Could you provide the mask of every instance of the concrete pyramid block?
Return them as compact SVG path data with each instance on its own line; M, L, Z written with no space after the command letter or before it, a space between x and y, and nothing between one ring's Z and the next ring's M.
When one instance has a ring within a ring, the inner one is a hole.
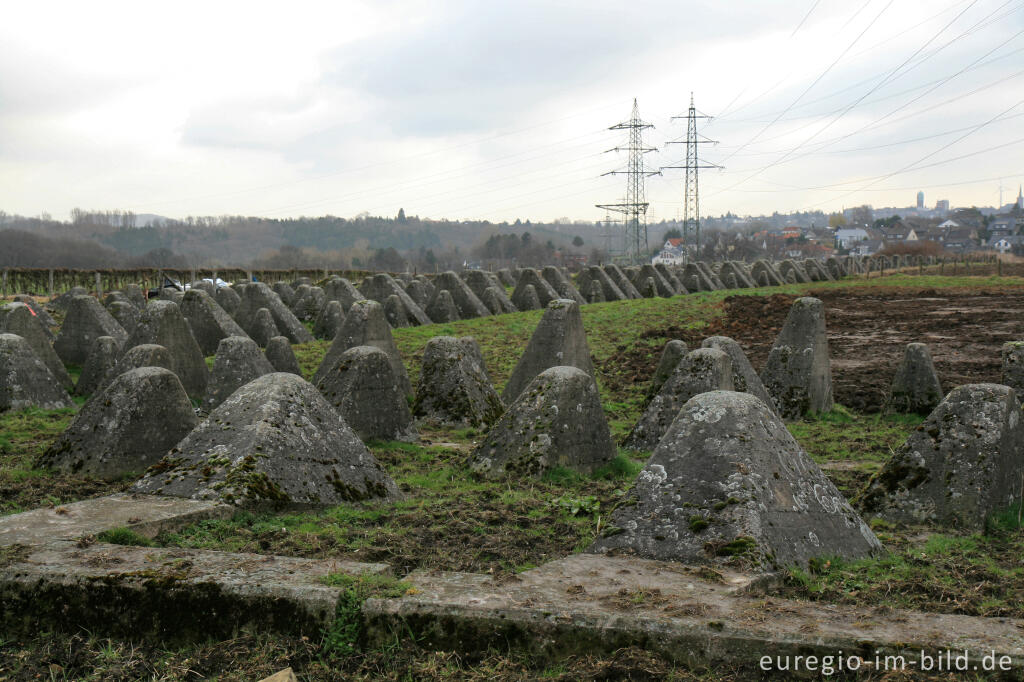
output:
M128 334L96 299L90 296L75 296L70 301L60 333L54 344L54 350L64 363L82 365L87 359L95 339L101 336L112 336L122 347L128 341Z
M59 295L49 302L46 307L52 310L59 311L67 311L74 297L79 296L88 296L89 292L84 288L76 285L66 292Z
M241 295L241 302L235 314L236 321L253 336L249 326L259 309L265 308L271 313L276 327L282 335L287 336L292 343L307 343L313 341L312 335L283 302L278 295L263 282L254 282L246 285Z
M382 307L377 302L364 300L355 303L348 311L345 321L328 350L313 379L313 384L318 384L335 366L344 352L357 346L375 346L387 354L394 374L403 395L411 394L412 390L408 375L392 336L391 329L384 315Z
M146 293L138 284L126 284L121 288L128 300L136 309L140 310L147 305L147 300Z
M507 404L513 402L532 380L545 369L556 366L570 366L577 367L593 377L594 370L578 304L574 301L566 299L556 299L549 304L504 389L501 399Z
M697 261L696 264L699 269L703 272L707 279L711 282L714 289L719 290L724 289L723 283L713 269L704 261Z
M851 506L788 432L784 423L753 395L728 391L712 391L695 396L685 404L626 496L611 516L610 525L589 551L631 553L645 558L693 563L737 563L767 570L789 565L805 565L809 559L824 556L859 558L881 552L881 544Z
M344 311L339 301L327 301L316 318L313 329L314 336L318 339L332 340L344 321L345 317Z
M653 277L648 277L648 278L638 281L637 290L643 298L655 298L659 296L657 282Z
M296 291L288 282L280 281L271 285L271 289L278 295L284 305L291 307L295 300L297 295Z
M792 306L782 329L771 351L765 367L761 374L762 383L773 398L780 414L787 419L798 419L811 412L827 412L833 408L832 383L823 305L818 298L805 297L796 300Z
M389 440L414 440L416 435L411 414L405 395L396 379L387 354L374 346L357 346L344 351L335 365L316 384L317 388L351 428L364 442L372 439Z
M909 523L934 522L967 530L982 530L991 512L1002 511L1020 501L1021 483L1024 472L1024 428L1018 394L1009 387L996 384L970 384L955 388L907 439L880 471L872 477L860 499L863 512L893 521Z
M296 357L290 344L287 338L283 336L275 336L268 341L264 352L265 356L276 372L285 372L303 376Z
M463 273L463 279L474 293L484 304L492 314L515 312L516 310L505 290L504 285L495 273L478 270L470 270ZM489 303L486 299L491 299Z
M473 469L489 477L537 477L554 468L563 467L590 474L615 457L616 452L601 405L597 387L593 377L576 367L554 366L538 374L509 407L473 453L471 463Z
M903 359L895 375L883 409L886 413L907 413L928 414L942 401L944 394L928 348L924 343L910 343L906 348Z
M702 341L702 348L714 348L725 352L729 357L731 362L733 390L740 392L749 393L760 399L777 415L781 416L773 399L764 386L759 376L752 366L742 349L736 341L728 337L722 336L712 336Z
M22 294L18 294L13 297L12 302L26 304L35 314L35 316L50 336L51 344L54 338L50 329L57 326L56 321L44 307L39 305L32 296Z
M49 332L38 315L33 315L32 308L26 304L15 302L0 306L0 332L4 332L22 337L29 345L36 356L43 361L54 376L65 390L72 390L73 382L62 362L52 347Z
M234 288L228 286L218 287L215 297L216 302L222 307L222 309L234 318L237 311L241 303L240 297Z
M603 267L604 271L627 299L639 299L643 297L622 270L617 265L609 264Z
M1024 342L1008 342L1001 347L1001 382L1016 391L1019 396L1024 396Z
M360 288L363 298L376 301L386 306L388 298L393 295L397 297L405 313L405 318L409 321L402 326L431 324L431 320L420 306L390 274L380 273L365 280Z
M463 280L455 273L451 271L440 273L435 279L434 284L437 291L448 290L459 312L460 319L470 319L489 316L490 312L482 302Z
M533 286L541 307L546 307L552 300L556 300L561 297L551 284L538 274L536 270L530 269L523 269L521 273L511 299L512 303L520 310L527 310L533 308L524 308L520 303L521 299L526 302L525 286Z
M497 271L496 275L503 286L508 287L514 287L516 284L516 278L510 269L506 268L502 268Z
M103 385L98 387L98 390L102 390L116 377L126 372L143 367L159 367L174 372L174 363L170 353L166 348L157 344L140 344L129 349L122 354L115 367L107 376Z
M678 363L672 374L649 404L625 441L625 446L631 449L644 452L654 450L665 435L684 404L696 395L717 390L734 391L731 359L724 351L711 348L701 348L690 352Z
M612 301L625 300L627 297L611 279L603 269L597 266L591 266L582 270L577 276L576 286L582 292L593 291L593 283L596 281L602 290L603 296L602 301Z
M141 476L146 469L157 462L199 423L191 403L176 375L166 369L158 367L142 367L120 374L83 407L66 430L40 458L38 466L56 469L66 473L114 479L133 474Z
M275 369L260 350L256 343L247 337L230 336L221 340L218 346L206 395L203 401L203 408L208 411L213 410L227 399L238 388L263 375L274 373Z
M659 393L667 380L671 377L679 363L689 352L686 343L680 340L669 340L662 351L659 362L651 379L647 392L647 397L653 397Z
M431 320L436 323L448 323L460 320L459 312L449 291L445 289L439 290L427 308L427 313Z
M412 280L405 286L406 292L420 308L425 311L431 298L423 282L416 280Z
M756 260L751 269L751 276L757 287L780 286L785 282L780 273L770 264L764 260Z
M281 335L274 321L273 316L267 308L260 308L252 319L246 330L248 336L254 340L259 347L266 347L271 338Z
M215 354L222 339L230 337L249 337L246 333L216 301L203 289L190 289L184 296L180 305L182 314L189 322L191 330L204 356L209 356Z
M55 409L73 406L68 394L47 367L45 363L35 355L27 341L19 336L7 333L0 333L0 412L22 409L28 407L39 407L45 409Z
M431 338L424 351L419 382L413 407L413 414L439 423L460 425L483 426L492 424L501 416L504 406L490 381L479 355L478 347L472 338L460 339L448 336Z
M753 288L756 286L753 281L745 271L740 264L732 261L727 261L722 264L720 276L725 280L725 278L731 276L736 282L728 288Z
M293 374L275 373L260 377L235 392L179 443L134 486L133 492L215 500L242 505L301 506L327 506L374 499L393 500L401 497L396 485L341 417L313 386Z
M409 313L399 297L390 294L384 302L383 305L385 316L392 328L399 328L408 327L412 324Z
M162 346L170 353L174 365L173 369L190 397L201 400L206 392L209 373L201 350L191 332L179 306L169 301L156 300L150 302L140 316L139 323L125 347L129 348L143 344L154 344Z
M536 289L532 284L527 284L521 287L517 286L512 297L512 302L519 311L537 310L542 308Z
M92 395L105 386L112 377L122 351L113 337L104 336L96 339L75 387L74 394L79 396Z
M347 313L352 304L360 300L367 298L359 292L349 280L340 277L334 276L324 285L325 297L328 301L335 300L341 303L344 312Z
M540 273L542 277L554 290L558 294L558 298L571 299L580 304L584 304L587 302L580 293L565 275L557 268L553 266L545 266Z
M111 315L125 331L130 336L134 330L140 314L140 309L136 307L128 301L114 301L107 309Z
M603 289L600 282L591 280L590 283L589 289L586 296L588 303L601 303L605 302L604 290Z

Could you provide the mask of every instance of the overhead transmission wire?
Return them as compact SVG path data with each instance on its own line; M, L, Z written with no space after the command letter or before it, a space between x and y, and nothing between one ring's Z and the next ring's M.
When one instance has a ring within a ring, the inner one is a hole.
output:
M738 151L745 148L754 142L794 106L828 74L842 59L849 51L881 17L893 3L894 0L890 0L857 36L824 71L817 76L814 80L796 99L771 122L740 147ZM736 152L719 161L724 165Z
M795 147L789 150L778 159L772 163L755 171L722 191L726 191L747 182L762 173L780 164L805 145L844 117L850 111L867 97L892 80L895 75L901 70L976 4L979 0L974 0L968 5L919 47L901 63L881 80L846 107L823 126L819 128Z
M503 167L531 161L551 155L552 144L548 143L513 154L437 172L429 175L412 178L406 181L383 183L374 187L359 189L345 194L333 195L327 198L281 206L266 211L271 213L313 206L366 194L377 190L420 188L441 181L456 179L470 174L469 170L491 165L498 161L518 157L542 149L545 153L508 164L503 164L494 167ZM602 134L604 130L594 130L582 135L555 143L555 145L562 145L569 141L574 141L587 138L595 138ZM556 153L564 153L573 149L592 146L590 141L561 149ZM434 178L443 178L440 180L430 180ZM486 168L483 170L493 170L493 168Z
M599 105L561 117L518 129L497 133L489 136L426 151L397 159L391 159L362 165L312 177L251 187L243 189L220 192L203 195L152 202L127 207L128 209L147 208L170 204L191 202L257 192L330 179L383 166L405 163L410 161L467 147L471 147L500 138L515 135L551 125L591 112L610 108L620 103L610 101Z
M886 179L909 171L922 169L920 164L963 140L1001 118L1024 103L1024 98L999 114L976 126L954 140L930 152L916 161L890 173L873 178L869 178L869 182L861 188L855 189L837 197L833 197L826 201L835 201L868 188ZM820 206L824 201L809 205L811 207Z
M999 16L993 16L1014 0L1007 0L1004 4L994 10L987 16L965 31L961 35L927 55L896 76L893 80L901 78L908 73L949 45L971 34L1003 19L1020 10L1023 5L1006 12ZM804 108L837 96L871 82L876 78L883 76L884 71L871 76L817 98L803 101L792 109ZM763 122L763 116L771 116L774 112L768 112L760 116L742 119L735 119L723 114L716 116L716 122L726 119L731 123ZM896 37L903 35L966 2L972 2L972 0L964 0L959 3L938 13L929 19L899 33ZM810 114L784 119L788 121L811 118L816 118L841 111L841 107L824 114ZM874 48L867 48L851 55L856 56ZM892 39L888 39L876 45L888 44ZM909 92L924 86L918 86L902 92ZM777 139L781 136L777 136L769 139ZM782 136L792 134L788 132Z

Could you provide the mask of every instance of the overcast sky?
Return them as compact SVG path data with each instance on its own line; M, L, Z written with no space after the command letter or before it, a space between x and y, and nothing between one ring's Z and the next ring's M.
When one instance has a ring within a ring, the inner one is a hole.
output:
M601 174L625 165L626 156L606 151L626 141L607 127L628 118L635 96L644 120L655 125L644 140L661 150L645 157L652 170L682 162L686 131L684 117L692 90L699 110L716 117L699 129L720 144L700 146L703 157L726 168L701 173L702 214L754 214L858 205L908 206L923 188L928 206L945 197L954 205L996 205L1001 180L1009 203L1024 180L1024 6L1021 0L560 1L556 0L347 0L340 2L57 2L9 3L0 22L0 210L67 218L70 209L125 209L168 216L238 214L267 216L393 214L459 219L602 219L594 204L621 201L626 179ZM649 219L675 218L681 211L683 171L668 169L648 181Z

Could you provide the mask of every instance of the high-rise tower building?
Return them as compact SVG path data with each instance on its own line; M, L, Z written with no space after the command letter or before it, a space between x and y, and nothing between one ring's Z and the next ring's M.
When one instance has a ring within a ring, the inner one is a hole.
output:
M920 190L917 194L917 209L924 209L924 192Z

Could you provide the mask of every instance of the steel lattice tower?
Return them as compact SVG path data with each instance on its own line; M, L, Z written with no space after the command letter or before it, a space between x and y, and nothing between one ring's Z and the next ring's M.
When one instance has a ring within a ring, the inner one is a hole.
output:
M683 232L684 244L695 246L695 257L700 259L701 238L700 225L699 178L699 168L721 168L714 164L701 164L699 160L698 145L703 143L717 144L717 142L706 138L698 140L697 119L712 119L707 115L698 113L694 105L693 93L691 93L691 100L687 116L686 162L684 166L666 166L662 168L676 168L685 169L685 178L683 200ZM666 144L684 144L679 141ZM684 117L673 117L674 120Z
M645 181L647 177L660 174L660 171L650 171L646 169L643 155L657 149L650 147L644 147L642 139L642 131L654 125L640 120L636 98L634 100L631 118L627 121L611 126L609 130L627 130L629 135L627 147L616 147L608 151L629 151L629 157L626 170L611 171L602 175L623 174L627 176L626 196L623 202L615 204L601 204L596 207L624 214L624 254L631 263L638 263L648 258L648 248L646 214L649 205L645 197Z

